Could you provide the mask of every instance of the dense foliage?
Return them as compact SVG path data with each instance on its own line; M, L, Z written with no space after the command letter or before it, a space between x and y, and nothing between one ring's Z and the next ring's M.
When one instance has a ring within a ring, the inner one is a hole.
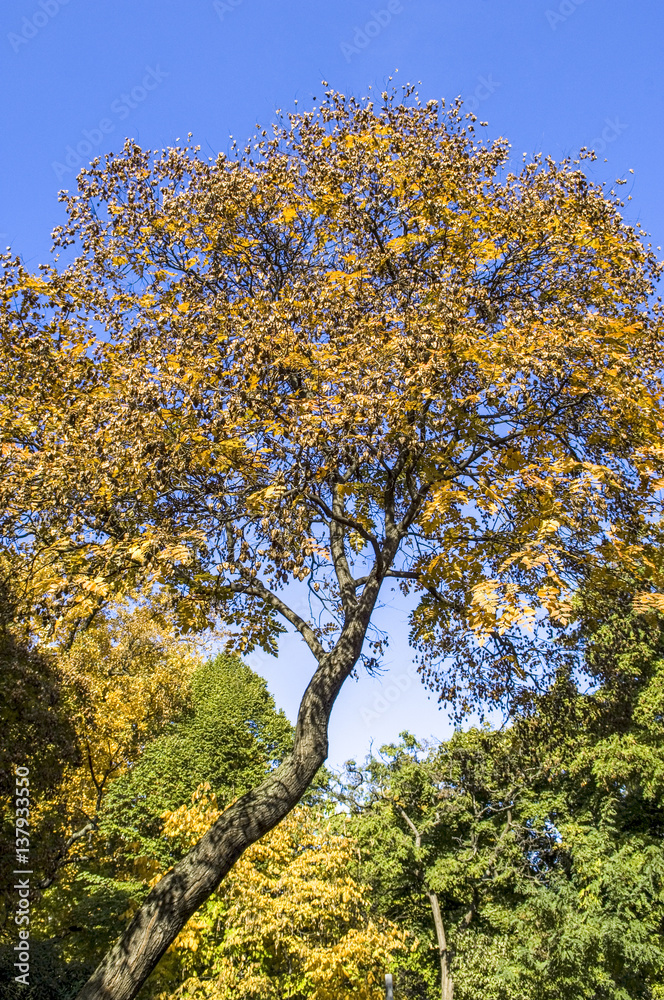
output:
M198 1000L296 998L300 1000L379 1000L384 971L393 971L398 998L476 1000L662 1000L664 987L664 633L659 615L634 613L625 593L579 601L577 641L596 684L582 694L568 667L534 706L501 731L487 726L458 731L445 742L425 746L409 734L360 765L353 763L265 839L251 848L179 936L140 996L167 1000L186 995ZM19 994L28 1000L66 1000L74 995L102 952L154 883L212 823L231 801L289 750L293 732L260 678L233 656L198 663L151 628L141 610L99 624L69 650L50 657L47 675L55 686L76 671L66 698L72 760L47 773L50 786L41 790L47 816L60 815L48 839L51 853L39 858L44 884L38 904L32 988ZM140 663L149 662L152 677L175 656L181 656L183 686L171 690L169 709L155 715L142 686ZM92 767L104 757L80 753L92 738L91 719L102 743L124 758L91 816ZM114 712L114 734L95 723L120 694L140 726L152 722L139 742L126 741L122 712ZM85 802L91 822L83 852L74 841L62 852ZM118 658L127 655L127 636L140 637L129 671L117 671ZM127 678L143 696L130 704ZM5 964L5 994L14 996Z
M353 816L350 828L362 846L361 875L372 883L377 911L416 931L431 945L427 954L413 955L403 966L403 993L430 997L441 978L439 946L432 911L432 896L438 903L446 936L445 962L456 1000L508 997L512 1000L651 998L664 997L664 636L661 619L634 614L625 593L596 596L579 611L581 645L597 686L583 695L565 670L532 710L502 732L485 728L456 733L451 740L426 750L408 735L360 768L352 764L340 791ZM588 610L597 616L589 630Z
M132 1000L226 876L303 801L328 755L328 720L340 689L361 663L374 668L385 643L373 630L374 610L393 580L412 598L411 638L424 679L462 719L473 707L510 710L514 725L503 733L465 732L421 759L412 740L359 771L351 806L358 842L382 821L395 853L371 862L377 915L392 890L403 895L402 918L418 940L402 963L411 989L432 989L435 970L442 994L578 992L582 965L587 995L653 995L659 987L659 660L653 615L664 609L661 534L664 408L662 303L654 295L662 268L639 228L625 224L620 196L588 181L580 160L537 157L512 169L507 141L484 142L460 104L423 104L409 87L358 103L330 89L317 109L281 119L242 150L206 161L194 147L148 152L133 142L80 172L75 192L63 192L67 221L55 233L56 260L33 273L10 253L2 257L0 363L0 543L20 591L19 631L6 630L3 655L34 709L34 733L53 762L53 835L41 889L58 960L85 961L120 927L125 929L81 991L81 1000ZM292 733L262 687L235 661L196 671L182 635L223 628L229 655L259 646L274 654L279 633L293 627L314 661ZM164 824L208 784L219 808L207 810L211 826L193 845L166 836ZM424 901L435 931L433 967L426 956ZM309 990L305 962L287 988ZM48 739L42 697L59 723ZM306 582L310 601L293 606L292 597ZM237 677L215 693L217 670ZM361 870L352 892L368 900ZM254 975L270 979L270 965L258 963Z
M163 631L143 607L106 617L78 637L70 649L48 656L46 677L57 690L66 685L58 703L60 726L48 730L52 739L68 724L66 748L50 771L38 758L24 755L24 727L16 726L17 737L4 748L10 760L34 761L36 830L33 863L38 866L33 927L37 953L32 976L35 997L73 997L103 952L144 897L151 877L178 857L177 846L163 834L164 813L188 803L200 782L209 782L220 802L227 802L261 779L285 755L292 742L292 726L276 708L261 678L234 656L218 656L205 662L198 661L187 646ZM13 942L11 877L8 871L3 926L3 943ZM31 722L32 701L23 699L19 720ZM5 951L1 974L7 990L11 971ZM28 662L40 666L40 659L34 650ZM26 654L14 662L24 671Z

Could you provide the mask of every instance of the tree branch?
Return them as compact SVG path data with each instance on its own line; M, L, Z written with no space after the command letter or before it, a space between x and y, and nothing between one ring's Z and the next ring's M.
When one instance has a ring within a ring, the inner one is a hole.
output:
M342 602L345 612L356 606L357 602L355 591L356 587L349 567L345 549L345 534L344 529L339 519L344 516L343 499L336 484L333 487L333 496L332 517L329 523L331 551L335 570L339 584Z
M382 568L383 560L383 555L378 540L360 524L348 518L344 515L339 516L335 515L333 511L323 500L309 493L306 498L319 507L328 518L333 519L339 524L354 530L370 544L374 550L377 566L379 570Z
M261 599L285 618L301 634L318 662L325 654L325 650L309 624L294 611L279 597L257 580L250 583L235 582L223 585L224 587L234 593L243 594Z

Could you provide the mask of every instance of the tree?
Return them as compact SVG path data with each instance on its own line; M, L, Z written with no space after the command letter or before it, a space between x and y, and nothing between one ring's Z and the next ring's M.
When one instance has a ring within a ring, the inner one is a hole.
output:
M204 627L221 616L235 632L235 647L274 649L281 621L298 631L316 663L298 715L293 752L262 784L240 798L154 890L80 997L131 999L182 927L249 846L275 826L297 804L327 755L327 722L340 687L360 662L372 664L381 644L368 630L381 589L390 578L422 595L412 623L425 678L463 711L475 700L517 702L547 670L547 631L566 625L574 582L590 571L608 573L627 556L636 560L658 515L663 354L659 305L649 305L659 266L641 236L620 217L621 202L586 180L577 162L536 159L510 174L507 142L482 143L459 106L421 105L408 89L401 102L386 92L380 108L328 91L320 110L291 116L235 157L204 161L193 148L172 148L156 158L133 143L80 174L77 193L64 196L70 221L56 233L55 246L77 254L68 267L46 266L35 276L7 257L2 288L5 310L1 524L9 543L30 553L45 612L80 621L124 587L160 587L181 628ZM322 618L294 610L285 585L304 580L323 604Z
M203 784L209 785L216 801L223 807L257 784L283 760L292 746L293 728L283 712L277 710L264 680L236 656L217 656L198 666L191 678L188 711L165 731L147 745L131 770L113 784L106 799L101 825L104 836L112 843L122 842L133 860L136 855L170 866L173 862L173 842L163 838L163 814L189 805L193 793Z
M175 941L173 950L189 957L190 978L182 988L183 994L201 1000L217 1000L291 997L295 1000L332 1000L340 995L365 1000L379 1000L383 995L382 977L396 955L407 949L406 935L386 919L372 919L370 912L370 888L351 875L356 845L345 832L333 833L329 819L313 807L299 807L275 830L245 853L228 879ZM191 843L204 833L220 812L214 794L202 786L188 805L167 815L165 834Z
M500 899L500 885L483 917L463 941L459 964L463 977L462 1000L501 997L509 986L510 996L554 1000L560 996L583 1000L587 997L643 1000L661 995L664 985L664 831L656 777L664 759L664 731L661 724L662 645L661 616L636 614L622 594L604 594L585 604L586 615L591 605L595 616L591 635L585 617L587 669L604 682L592 692L580 693L570 676L562 675L531 714L514 725L514 757L538 760L540 766L513 814L531 868L512 880L513 894Z
M368 760L366 767L351 766L345 797L354 817L347 825L360 847L359 877L372 883L376 911L426 939L437 939L442 961L441 993L459 1000L533 1000L608 998L644 1000L661 995L664 984L664 829L661 794L664 763L662 617L654 612L636 613L624 587L613 593L582 593L576 610L587 669L597 686L581 694L567 669L531 709L503 731L469 730L425 752L411 736ZM406 960L402 965L403 990L428 978L427 964Z
M63 686L67 689L69 716L76 730L79 766L67 769L56 795L64 826L69 828L58 865L70 863L69 850L83 838L99 830L99 818L112 783L125 775L141 756L147 743L181 716L187 704L190 680L197 663L190 646L155 622L149 609L139 606L132 609L116 607L113 614L99 615L94 624L76 636L70 649L60 655L58 663ZM52 883L54 875L45 880L44 886Z
M379 756L371 756L362 769L349 761L346 790L341 784L341 796L351 809L350 833L357 837L362 850L361 877L372 883L377 911L405 926L423 940L431 942L438 969L438 992L442 1000L451 1000L456 995L453 968L461 941L485 909L499 899L504 907L515 906L515 887L531 867L530 856L537 846L534 830L524 831L533 814L521 815L521 798L528 797L541 766L533 750L526 760L511 732L505 734L484 728L455 733L452 739L427 750L410 734L404 733L400 744L383 747ZM426 996L433 986L428 955L420 955L405 966Z
M61 766L49 785L39 787L36 805L46 817L40 824L33 885L40 890L30 929L34 960L30 986L37 998L47 987L54 997L71 1000L112 941L144 899L155 872L167 870L188 849L164 833L164 813L189 805L192 793L203 781L213 788L216 804L225 805L258 782L285 757L292 743L292 725L276 708L264 681L236 657L217 656L205 662L196 661L188 643L170 637L139 607L128 613L98 617L94 626L78 635L71 650L52 657L52 670L64 692L63 715L70 727L75 759ZM13 935L6 934L7 951L0 958L0 990L12 991ZM31 719L29 702L18 721Z
M3 687L9 695L2 711L8 763L29 767L32 798L30 807L31 919L31 988L38 997L47 987L54 997L72 997L72 982L81 985L95 966L89 964L91 938L99 944L112 941L129 901L143 890L139 879L117 878L99 826L110 788L137 762L146 744L185 710L191 673L196 663L190 644L155 620L154 610L141 605L136 595L131 607L115 606L97 615L86 630L80 630L65 649L36 635L21 635L18 626L30 621L14 595L3 608L19 622L2 632ZM19 995L25 987L14 982L15 900L10 899L15 855L7 853L3 861L7 895L0 939L0 991L7 996ZM14 766L7 766L7 780L14 781ZM7 824L13 816L13 808L6 811Z
M4 851L0 864L0 945L13 936L16 899L13 889L17 859L15 848L29 842L16 844L17 832L14 824L17 768L28 768L30 787L34 805L30 812L30 857L35 871L50 871L61 846L52 831L58 824L57 806L49 800L52 788L60 785L64 772L77 761L78 755L74 729L65 710L61 678L52 652L39 647L29 629L21 628L21 594L16 585L16 567L4 560L0 554L0 724L3 736L0 751L0 797L3 841L13 849Z

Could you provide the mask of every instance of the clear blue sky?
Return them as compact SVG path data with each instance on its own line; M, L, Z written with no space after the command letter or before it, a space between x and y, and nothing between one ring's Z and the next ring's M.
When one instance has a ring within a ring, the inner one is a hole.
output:
M558 158L586 145L602 152L592 176L609 182L633 169L626 192L632 194L628 218L641 221L657 245L664 243L664 204L661 193L664 146L664 8L654 0L369 0L158 0L16 0L0 10L0 72L3 93L0 204L0 244L9 245L33 266L48 256L50 231L61 219L57 190L74 186L76 158L120 148L126 135L151 148L168 145L192 132L208 156L229 148L229 135L245 140L258 122L269 123L276 108L306 107L320 92L323 78L337 90L362 96L370 85L380 90L397 68L397 82L420 81L423 99L464 96L489 125L488 133L509 138L516 156L541 150ZM359 686L342 694L332 727L331 760L363 755L372 737L378 745L407 727L423 736L443 734L448 725L413 679L405 641L405 614L397 610L386 616L394 635L391 675L378 682L363 678ZM281 703L293 715L310 666L294 641L286 640L280 662L257 661ZM405 688L396 697L393 680Z

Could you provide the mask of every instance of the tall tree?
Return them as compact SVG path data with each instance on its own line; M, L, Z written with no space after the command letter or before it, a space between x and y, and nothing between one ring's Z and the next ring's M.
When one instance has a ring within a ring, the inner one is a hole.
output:
M2 410L3 436L1 521L6 538L30 551L46 612L81 619L119 589L148 582L163 589L181 627L202 627L219 616L238 627L236 643L274 648L281 621L299 632L316 665L299 710L293 753L259 786L239 799L152 892L126 932L81 993L81 998L132 998L181 928L248 847L278 823L298 802L327 755L327 724L338 690L360 661L379 655L368 631L383 583L392 577L422 595L412 623L425 677L463 710L475 700L519 699L546 668L546 629L566 624L570 592L581 574L635 557L655 516L664 357L659 307L648 305L659 266L640 233L623 222L620 200L586 180L577 162L536 159L509 173L509 145L476 139L473 115L417 100L408 89L402 101L385 92L379 107L329 91L320 109L284 119L234 157L205 161L195 149L170 149L155 157L134 144L81 172L77 194L64 195L70 221L56 234L56 247L76 254L70 266L30 275L17 261L5 260ZM323 618L297 612L288 602L287 583L304 580L323 603Z

